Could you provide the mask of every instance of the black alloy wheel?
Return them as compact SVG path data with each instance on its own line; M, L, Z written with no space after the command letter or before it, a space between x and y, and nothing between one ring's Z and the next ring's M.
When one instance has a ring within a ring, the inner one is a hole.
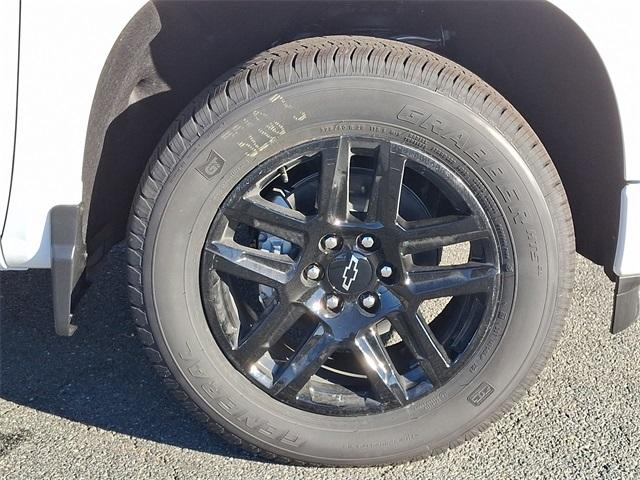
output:
M212 225L204 250L201 271L203 301L214 336L235 367L274 397L299 408L334 415L355 415L373 413L402 407L435 390L448 381L478 347L491 323L503 281L514 281L500 274L498 248L490 222L474 195L453 172L425 154L386 141L342 136L316 141L279 154L247 176L228 196ZM459 265L439 266L443 247L470 242L469 256ZM429 324L420 309L423 302L444 297L452 300Z
M551 159L531 127L499 93L463 67L421 48L379 38L341 36L299 40L264 52L202 92L178 117L151 156L133 203L128 236L128 278L132 310L140 338L157 373L186 408L229 442L276 461L339 466L388 464L419 458L450 448L475 435L506 411L535 381L560 334L570 298L575 254L572 221L563 187Z

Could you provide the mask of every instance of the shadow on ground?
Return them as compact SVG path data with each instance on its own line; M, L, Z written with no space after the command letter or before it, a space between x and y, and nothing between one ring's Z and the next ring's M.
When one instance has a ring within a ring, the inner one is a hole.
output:
M166 392L164 387L149 366L136 337L129 314L124 271L125 267L124 249L118 245L109 257L99 278L82 300L74 317L79 329L73 337L64 338L54 335L51 307L49 271L3 272L0 276L0 397L12 402L88 425L184 448L227 456L252 457L228 445L191 417Z

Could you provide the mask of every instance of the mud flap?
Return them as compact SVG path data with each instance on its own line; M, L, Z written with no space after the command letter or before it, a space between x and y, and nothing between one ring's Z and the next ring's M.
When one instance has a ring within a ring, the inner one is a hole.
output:
M55 331L60 336L71 336L75 331L77 327L71 323L72 319L72 309L74 305L72 298L77 285L84 282L80 282L86 263L86 251L82 233L82 205L60 205L52 208L50 213L51 225L51 260L53 308Z
M614 310L611 327L611 333L618 333L640 319L640 276L624 276L617 279L614 306Z

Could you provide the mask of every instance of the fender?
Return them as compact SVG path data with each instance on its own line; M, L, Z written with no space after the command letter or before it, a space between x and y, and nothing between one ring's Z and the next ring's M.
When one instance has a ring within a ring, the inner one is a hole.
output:
M20 53L17 127L11 191L8 211L2 235L2 248L8 268L51 268L49 213L54 205L78 205L83 197L81 175L87 126L93 99L103 65L119 35L127 23L144 4L143 0L112 0L108 2L90 2L79 0L59 2L41 2L34 0L23 0L20 18Z
M3 107L0 111L0 238L3 229L10 191L11 177L14 149L18 71L19 45L19 28L20 4L18 0L7 1L0 4L0 42L3 46L0 50L0 103ZM8 268L0 246L0 270Z

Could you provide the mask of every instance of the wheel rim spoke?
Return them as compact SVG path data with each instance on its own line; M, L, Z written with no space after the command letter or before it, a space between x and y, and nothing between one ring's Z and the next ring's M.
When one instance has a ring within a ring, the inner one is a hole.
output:
M423 300L441 297L467 295L488 292L496 281L497 271L492 264L470 262L462 265L429 267L424 267L420 270L409 271L406 286L411 296L418 300Z
M212 243L206 246L206 250L210 255L210 263L212 268L217 271L226 273L236 277L276 288L279 288L291 279L293 272L294 262L290 257L241 246L230 241Z
M272 387L272 392L285 396L295 396L324 363L333 352L337 346L334 340L322 324L319 324L281 371L277 375Z
M444 217L438 217L421 221L407 222L403 225L403 231L400 236L400 250L403 255L414 254L454 244L486 238L490 236L489 230L481 226L479 220L474 215L464 216L453 215Z
M365 331L358 335L354 341L356 352L361 357L362 363L373 388L376 392L379 398L380 402L397 406L405 405L408 400L407 392L397 371L389 355L378 334L375 332L374 328L366 328Z
M261 358L295 323L303 313L301 308L295 306L291 306L283 303L279 303L264 316L242 341L234 353L238 361L247 368L254 362Z
M330 223L335 224L345 222L348 216L349 200L349 176L351 152L350 140L346 137L340 137L336 154L323 159L318 194L318 212L322 216Z
M390 317L390 321L399 334L405 344L411 352L430 379L434 387L440 386L449 375L449 371L451 364L449 356L434 334L430 327L423 322L416 314L410 315L404 314Z
M307 223L304 215L295 210L284 207L268 201L258 196L240 199L233 208L225 209L225 216L231 220L240 223L248 225L259 230L264 231L300 246L305 244L305 232L307 229Z
M397 218L404 172L405 158L399 155L392 155L390 148L390 144L384 143L378 147L377 165L369 202L369 206L367 210L367 222L379 221L389 225L395 225Z

